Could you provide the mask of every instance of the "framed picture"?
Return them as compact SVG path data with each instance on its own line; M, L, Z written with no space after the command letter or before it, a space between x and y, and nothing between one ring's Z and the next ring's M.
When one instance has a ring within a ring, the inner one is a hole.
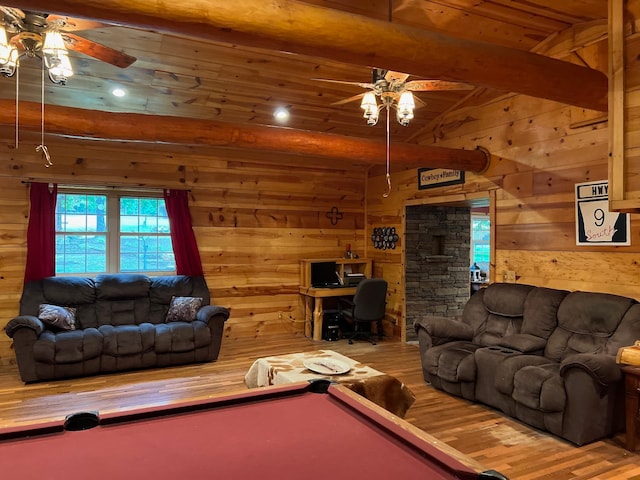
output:
M608 180L600 181L580 183L575 185L576 204L575 208L576 216L576 245L580 246L615 245L630 245L630 214L609 211L608 200Z
M464 170L422 168L418 170L418 189L425 189L451 185L458 184L464 184L465 180L465 174Z

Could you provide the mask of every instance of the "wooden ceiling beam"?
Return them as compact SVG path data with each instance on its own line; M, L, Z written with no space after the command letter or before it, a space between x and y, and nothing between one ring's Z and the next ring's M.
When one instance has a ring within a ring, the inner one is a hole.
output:
M448 36L443 34L378 20L290 0L174 0L167 2L138 0L13 0L13 4L19 8L63 14L191 37L308 55L359 65L380 67L429 78L463 82L508 92L514 92L600 111L607 111L608 83L606 73L525 51Z
M160 144L201 145L216 147L247 148L257 151L277 152L324 158L334 158L374 165L384 165L386 161L386 145L384 141L374 140L278 127L254 125L238 125L208 120L124 113L112 113L48 105L45 110L45 132L50 135L114 141L141 142ZM485 169L489 162L488 154L479 149L466 150L401 143L392 143L390 148L392 165L410 168L422 167L447 168L479 172ZM19 129L38 132L41 128L41 104L30 102L21 102L19 112ZM15 106L12 100L0 100L0 125L15 125Z

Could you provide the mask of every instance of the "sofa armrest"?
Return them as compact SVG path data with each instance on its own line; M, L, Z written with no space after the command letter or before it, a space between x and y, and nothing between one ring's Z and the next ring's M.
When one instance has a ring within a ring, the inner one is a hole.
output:
M599 385L604 387L622 380L622 373L620 367L616 364L614 356L602 354L590 354L584 353L571 355L566 358L561 362L560 371L560 376L565 376L569 369L574 368L580 368L589 374Z
M454 340L472 340L474 333L473 328L469 325L453 318L449 317L428 316L414 323L414 327L417 334L423 328L430 337L434 338Z
M225 307L213 305L206 305L199 309L196 316L196 320L201 321L205 323L209 323L211 319L217 316L223 317L222 318L223 323L229 318L230 314L229 310Z
M5 326L5 331L8 336L12 338L17 330L21 328L29 328L35 332L37 336L41 336L40 335L44 329L44 325L41 320L37 317L30 315L23 315L14 318Z
M547 341L543 338L528 334L515 334L503 337L499 342L498 345L504 347L523 353L529 354L542 353L546 345Z

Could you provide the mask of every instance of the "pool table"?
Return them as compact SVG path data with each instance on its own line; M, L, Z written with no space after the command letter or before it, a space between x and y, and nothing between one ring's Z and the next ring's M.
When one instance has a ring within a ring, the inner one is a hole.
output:
M58 421L0 430L0 466L3 478L78 479L211 479L215 478L238 479L260 478L266 480L297 479L312 480L329 478L350 479L505 479L496 471L484 471L472 460L341 385L322 380L313 382L261 388L187 403L100 415L94 412L78 412Z

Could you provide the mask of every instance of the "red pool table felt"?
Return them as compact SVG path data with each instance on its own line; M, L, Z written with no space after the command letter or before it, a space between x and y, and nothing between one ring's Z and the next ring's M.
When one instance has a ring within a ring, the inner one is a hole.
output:
M252 390L244 393L182 404L100 416L100 426L82 431L66 431L61 428L64 421L0 431L0 466L3 478L76 480L83 479L239 479L258 478L266 480L291 478L308 480L332 478L359 479L478 479L479 471L468 466L436 446L402 427L407 422L392 415L387 415L343 387L331 385L325 393L313 393L308 384L293 384L283 387Z

